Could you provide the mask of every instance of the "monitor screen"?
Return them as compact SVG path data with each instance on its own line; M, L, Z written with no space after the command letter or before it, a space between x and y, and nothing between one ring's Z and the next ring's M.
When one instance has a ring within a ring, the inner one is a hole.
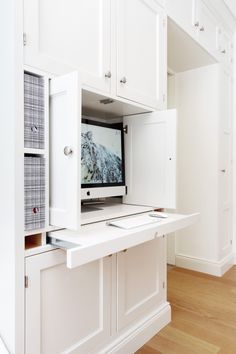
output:
M124 149L123 128L123 124L111 124L103 123L86 119L82 119L81 138L81 187L84 188L100 187L119 186L125 186L124 165Z

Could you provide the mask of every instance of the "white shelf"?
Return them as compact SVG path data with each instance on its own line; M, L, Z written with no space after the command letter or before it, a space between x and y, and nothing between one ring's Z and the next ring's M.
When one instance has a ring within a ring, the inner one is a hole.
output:
M49 226L44 228L33 230L25 231L24 236L25 234L25 237L38 234L42 233L46 233L47 232L61 230L62 228L57 227L53 226Z
M38 149L28 148L24 148L24 153L27 154L43 155L45 155L45 150L43 149Z
M49 244L41 246L40 246L25 250L25 257L29 257L37 254L50 251L57 248L58 247L55 247Z

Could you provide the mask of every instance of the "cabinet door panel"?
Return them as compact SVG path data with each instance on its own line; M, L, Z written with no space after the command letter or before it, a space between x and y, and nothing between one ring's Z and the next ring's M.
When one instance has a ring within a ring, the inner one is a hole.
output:
M64 252L57 250L27 258L26 263L26 273L29 279L29 286L26 290L26 354L47 354L70 353L82 354L87 353L96 353L98 348L110 337L110 314L111 258L108 257L77 268L73 270L68 270L64 262L65 258Z
M151 107L158 107L163 106L163 94L165 94L166 66L166 28L164 10L159 6L155 0L117 0L117 95L144 104ZM120 82L124 77L126 82Z
M232 247L231 243L232 237L232 165L232 122L232 92L233 84L232 77L228 71L222 68L221 75L221 79L220 83L222 90L221 101L222 99L221 108L219 138L219 229L220 251L220 258L227 256L231 251Z
M197 0L197 20L199 23L199 38L200 42L204 45L209 52L215 55L216 55L217 51L217 43L218 29L219 21L215 14L208 7L202 0Z
M50 83L50 224L55 226L72 229L78 229L80 225L80 149L81 151L80 140L81 112L81 86L80 86L77 71L73 73L53 78Z
M166 300L166 292L164 288L164 284L166 275L165 252L165 242L164 238L157 239L129 249L129 250L117 254L117 271L118 305L117 312L118 316L117 321L118 330L120 330L134 321L140 319L156 308Z
M128 134L125 135L126 161L126 182L128 189L127 195L123 198L125 203L130 204L144 205L163 208L175 208L175 202L176 166L176 110L170 110L166 111L158 112L136 116L125 117L124 124L128 126Z
M105 73L110 70L110 37L111 33L110 24L110 0L95 1L91 0L82 1L72 0L69 3L65 0L24 0L24 29L27 40L25 48L25 64L56 74L64 74L73 70L79 70L83 84L108 92L110 89L110 79L105 77Z
M189 33L192 35L195 35L197 26L193 26L196 22L196 0L168 0L166 1L167 5L167 10L168 16L176 22L184 29Z

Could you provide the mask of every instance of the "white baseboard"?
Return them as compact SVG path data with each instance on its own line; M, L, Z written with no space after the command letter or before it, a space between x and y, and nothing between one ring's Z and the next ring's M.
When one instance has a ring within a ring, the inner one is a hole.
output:
M233 264L236 265L236 253L233 253Z
M151 314L139 324L136 323L133 327L129 328L129 330L124 333L108 346L98 353L103 354L107 353L112 354L129 354L134 353L140 348L156 334L171 321L171 310L170 306L167 301L159 310Z
M216 276L221 276L235 264L235 257L232 253L220 261L215 262L208 260L191 257L190 257L183 255L176 255L176 266L196 271L205 273Z

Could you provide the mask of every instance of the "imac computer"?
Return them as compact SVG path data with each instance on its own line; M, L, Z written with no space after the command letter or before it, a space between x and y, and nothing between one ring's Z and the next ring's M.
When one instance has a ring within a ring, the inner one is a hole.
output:
M109 197L121 196L125 195L125 179L124 156L124 140L123 127L122 123L116 124L109 124L91 120L89 119L82 119L81 136L81 199L85 201L89 199L97 199Z

